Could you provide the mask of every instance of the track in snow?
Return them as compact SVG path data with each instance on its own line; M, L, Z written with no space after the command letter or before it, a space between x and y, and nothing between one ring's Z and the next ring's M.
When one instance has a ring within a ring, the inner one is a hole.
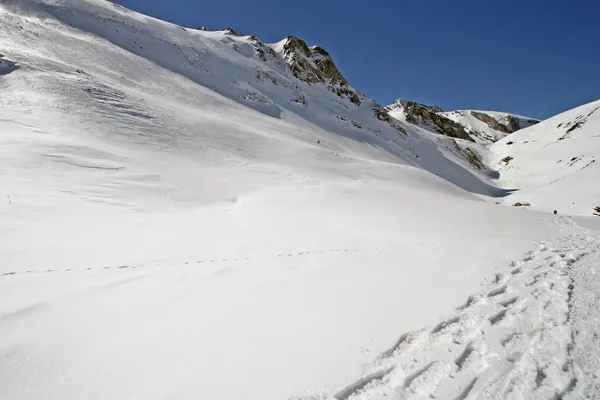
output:
M315 249L303 251L289 252L244 257L244 256L224 258L210 258L199 260L193 260L189 261L156 263L152 264L110 265L96 267L53 269L33 269L22 271L14 271L0 272L0 276L8 276L37 274L94 271L114 269L117 270L142 268L149 267L166 266L170 267L183 264L185 265L194 264L220 264L241 261L268 259L273 259L285 257L298 257L321 253L358 253L377 252L386 247L390 248L398 246L391 244L386 246L363 248L343 248L321 249Z
M432 327L404 333L393 347L383 353L367 367L364 376L329 396L317 396L312 398L359 399L384 399L425 398L462 400L479 398L498 399L554 399L592 397L600 395L600 380L597 375L600 365L598 331L600 275L595 276L596 269L600 269L600 234L574 226L569 219L548 217L549 221L567 234L559 240L543 243L510 265L505 273L498 274L487 290L473 295L450 316Z

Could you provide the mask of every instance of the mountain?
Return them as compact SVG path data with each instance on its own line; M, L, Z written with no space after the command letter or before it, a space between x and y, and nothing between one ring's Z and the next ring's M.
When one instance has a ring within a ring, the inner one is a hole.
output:
M411 103L415 103L425 108L429 111L435 113L442 113L443 111L439 106L435 105L426 105L402 98L398 98L391 104L386 107L391 112L398 113L404 111L405 107Z
M483 144L465 133L465 127L441 115L437 108L407 102L408 116L397 115L351 85L334 62L335 54L291 35L274 44L229 28L215 31L183 27L153 18L104 0L5 0L0 3L0 87L0 186L6 199L0 209L0 399L190 399L375 398L379 396L459 398L505 392L565 397L569 393L593 396L596 355L593 323L600 317L592 294L597 284L598 218L581 209L574 218L494 203L537 200L518 196L534 189L523 166L529 158L543 177L551 167L518 141ZM595 114L565 117L557 144L572 153L580 139L591 146ZM536 136L541 143L549 126L543 122L506 137ZM497 164L509 149L519 171ZM591 166L571 175L589 186Z
M575 108L509 135L490 146L490 151L486 158L489 165L499 172L499 181L503 186L518 189L504 200L510 203L527 203L538 209L550 212L556 210L560 213L571 214L592 215L595 207L599 205L600 187L597 183L600 172L600 163L596 162L600 154L600 100Z
M458 110L443 113L441 114L465 127L473 138L482 143L493 143L506 136L519 130L539 123L540 121L536 119L512 114L488 111L466 110Z
M450 137L474 141L469 134L469 131L463 126L448 118L443 115L441 108L435 105L431 106L407 100L401 98L385 108L389 114L398 120L404 121L411 124L426 126L432 129L433 131Z
M429 125L440 133L453 137L464 139L486 144L493 143L509 134L538 123L540 121L535 119L512 114L498 112L469 110L460 110L445 112L437 105L427 105L400 98L386 107L389 113L397 119L404 120L414 124Z

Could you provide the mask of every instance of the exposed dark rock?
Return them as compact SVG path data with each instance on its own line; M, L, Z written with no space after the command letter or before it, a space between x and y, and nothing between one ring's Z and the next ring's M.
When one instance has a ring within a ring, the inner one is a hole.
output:
M398 108L402 108L406 107L409 103L414 103L418 104L423 107L427 108L430 111L436 113L443 112L443 111L439 106L435 105L428 105L420 103L413 102L402 98L398 98L398 99L394 101L395 102L390 105L386 107L390 110L392 110Z
M317 83L325 83L344 86L348 83L341 74L327 51L318 46L314 46L311 50L303 40L293 36L289 36L284 46L284 54L288 58L292 72L296 77L310 84Z
M388 112L388 109L383 107L378 103L374 101L373 111L375 116L378 120L386 122L396 130L401 133L407 135L406 131L403 127L398 124L398 122L391 117Z
M306 57L310 57L310 50L305 42L301 39L297 37L293 36L288 36L285 44L284 45L284 53L287 54L298 51L302 53Z
M302 91L298 88L297 88L294 93L292 100L293 101L299 104L306 104L306 99Z
M471 165L480 170L481 170L485 167L484 166L481 160L478 156L473 150L469 148L465 148L463 152Z
M382 121L388 122L392 122L394 120L393 119L389 114L387 110L379 104L380 103L375 102L373 107L373 111L376 118Z
M418 124L429 125L436 129L440 133L455 138L465 139L474 142L474 141L466 131L463 126L453 121L434 112L429 108L416 102L408 101L404 107L404 112L407 122Z
M235 30L231 27L227 27L225 30L226 33L235 36L242 36L244 35L240 33Z
M521 128L519 121L519 119L509 115L507 118L507 130L512 133L513 132L520 130Z
M319 46L308 47L306 43L301 39L293 36L288 36L284 47L284 55L293 75L297 78L310 84L316 84L321 83L327 85L328 90L343 98L346 98L356 105L361 105L361 95L354 89L349 86L347 81L342 75L333 61L330 55L326 50Z
M485 169L484 165L480 157L476 152L471 149L467 147L462 147L454 140L452 140L456 149L460 155L466 159L471 165L477 169L481 170Z
M518 127L518 122L514 120L510 115L509 117L509 121L513 121L510 128L504 125L499 122L494 118L488 114L482 113L475 111L471 111L471 115L481 121L487 124L491 128L497 131L507 133L511 133L515 131L511 129L514 128L514 123ZM521 129L518 128L516 130Z
M521 125L522 120L518 117L510 115L506 116L507 121L506 125L502 124L490 115L483 113L475 111L471 111L471 115L481 121L487 124L491 128L497 131L508 133L513 133L523 128ZM526 121L527 125L528 126L536 124L540 122L540 120L530 119Z

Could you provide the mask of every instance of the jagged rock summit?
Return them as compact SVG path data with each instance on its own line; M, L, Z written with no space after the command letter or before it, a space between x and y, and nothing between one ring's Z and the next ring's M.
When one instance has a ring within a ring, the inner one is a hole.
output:
M295 77L309 84L315 84L320 83L326 85L327 89L341 97L347 98L356 105L360 105L362 94L349 86L348 81L344 78L334 62L331 56L325 49L320 46L313 46L309 47L304 40L294 36L289 36L272 47L282 55Z

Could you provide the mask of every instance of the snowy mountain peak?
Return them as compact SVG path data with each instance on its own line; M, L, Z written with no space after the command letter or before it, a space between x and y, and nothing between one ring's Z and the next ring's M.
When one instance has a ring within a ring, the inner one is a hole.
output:
M292 72L295 77L309 84L325 84L329 91L337 94L338 96L347 98L356 105L360 105L362 94L349 86L347 81L340 72L329 53L320 46L315 46L309 47L304 40L294 36L289 36L279 43L272 46L281 53Z

